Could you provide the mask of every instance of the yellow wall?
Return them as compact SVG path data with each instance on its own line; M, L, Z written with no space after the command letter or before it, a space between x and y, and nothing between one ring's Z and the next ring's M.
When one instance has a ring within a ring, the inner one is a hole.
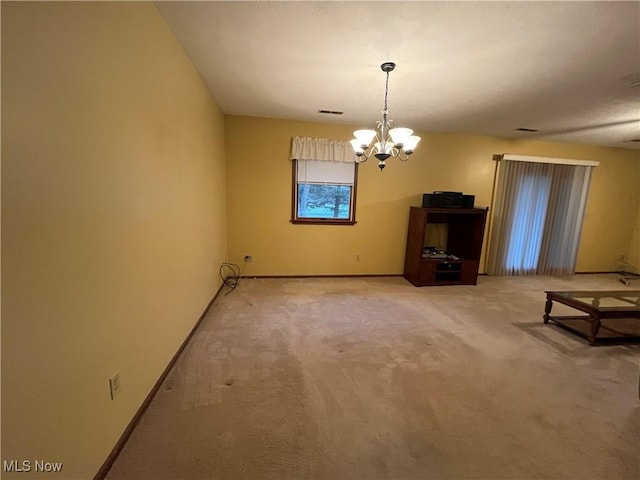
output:
M616 259L624 255L631 256L633 231L640 215L640 151L620 149L594 149L594 155L588 158L601 161L601 165L594 170L578 257L577 271L616 271L620 264ZM585 145L582 149L589 150Z
M25 3L2 2L2 459L63 461L63 473L46 478L90 478L96 473L140 405L220 285L218 268L226 253L224 118L202 81L152 3ZM123 391L115 401L110 400L108 378L120 370ZM43 478L33 472L13 478Z
M593 175L577 265L577 271L612 271L618 266L615 257L628 253L639 205L638 176L640 172L639 151L536 141L509 140L484 136L418 132L422 140L412 158L406 164L391 159L382 173L373 160L360 165L357 198L357 226L307 225L290 224L292 173L289 159L291 136L306 136L351 139L353 126L233 116L225 116L225 136L227 149L228 235L230 260L241 265L243 275L388 274L401 274L403 267L409 205L421 205L421 194L435 190L462 191L476 195L476 206L490 206L495 166L492 154L509 153L596 160L602 162ZM245 253L253 256L253 263L242 263Z
M636 220L633 235L630 244L628 258L628 263L634 268L636 273L640 273L640 196L638 199L638 212ZM638 170L638 180L637 182L638 188L640 191L640 167ZM623 264L619 265L629 267L629 264Z

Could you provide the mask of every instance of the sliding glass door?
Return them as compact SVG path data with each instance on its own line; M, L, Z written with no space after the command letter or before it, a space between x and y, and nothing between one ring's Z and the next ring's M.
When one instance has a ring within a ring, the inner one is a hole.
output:
M592 166L506 160L502 159L500 165L494 207L488 270L489 275L553 275L574 273Z

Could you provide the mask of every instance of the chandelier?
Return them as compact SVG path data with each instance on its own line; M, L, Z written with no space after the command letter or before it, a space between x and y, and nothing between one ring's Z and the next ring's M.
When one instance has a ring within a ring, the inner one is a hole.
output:
M386 167L385 161L391 157L396 157L405 162L413 152L421 137L413 135L413 130L406 128L391 128L392 120L388 119L388 108L387 101L388 93L389 73L395 69L396 64L392 62L386 62L381 65L381 70L386 73L384 108L382 112L382 121L375 122L375 130L362 129L354 132L355 139L350 141L359 163L366 162L373 154L378 160L378 165L381 171Z

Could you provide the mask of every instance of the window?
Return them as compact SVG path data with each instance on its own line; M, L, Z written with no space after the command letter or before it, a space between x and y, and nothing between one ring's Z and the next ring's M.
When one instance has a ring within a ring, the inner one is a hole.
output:
M349 224L355 224L355 200L356 194L357 164L353 162L338 162L315 160L293 160L293 186L292 223Z
M292 142L291 157L293 172L291 222L298 223L355 225L355 211L357 176L358 169L353 149L348 141L308 137L293 137Z

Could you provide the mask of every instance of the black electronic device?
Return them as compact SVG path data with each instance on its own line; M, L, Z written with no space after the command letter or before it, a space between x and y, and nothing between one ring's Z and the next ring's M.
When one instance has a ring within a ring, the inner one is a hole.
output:
M442 191L435 191L431 194L423 194L422 207L425 208L474 208L475 196L463 194L462 192Z
M462 201L461 208L467 209L471 209L474 208L475 196L475 195L462 194Z

